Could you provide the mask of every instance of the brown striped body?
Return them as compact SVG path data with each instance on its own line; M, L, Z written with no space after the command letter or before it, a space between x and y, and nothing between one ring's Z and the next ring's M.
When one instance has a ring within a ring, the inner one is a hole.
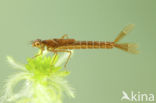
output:
M69 53L69 55L65 64L64 67L66 67L66 63L67 64L72 53L69 49L110 49L115 47L119 49L123 50L127 52L135 54L139 52L135 49L137 48L136 44L126 43L118 43L125 35L133 29L134 25L132 24L131 24L127 26L121 31L113 42L94 41L77 41L74 39L68 39L68 35L66 34L64 35L60 38L45 40L37 39L33 41L32 42L32 46L35 47L39 48L41 50L40 54L36 55L35 57L36 57L43 54L43 52L45 49L46 46L47 48L47 50L51 52L55 52L53 53L57 54L57 52L64 52ZM55 54L53 61L55 61L56 56ZM64 38L67 37L66 39Z
M48 40L42 41L43 44L49 48L58 49L56 50L61 49L101 49L99 48L103 49L104 48L109 49L113 48L114 44L114 42L110 42L96 41L76 41L73 39L55 39L51 40Z
M76 49L79 49L80 46L80 49L101 49L99 48L104 49L104 48L108 49L113 48L114 43L113 42L109 42L97 41L78 41L73 44L78 48L74 48Z

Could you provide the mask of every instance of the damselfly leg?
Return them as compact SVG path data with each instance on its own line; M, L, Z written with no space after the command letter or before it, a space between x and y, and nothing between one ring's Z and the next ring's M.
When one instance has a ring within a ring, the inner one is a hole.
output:
M66 66L71 56L72 52L68 50L55 50L51 51L54 52L55 56L52 62L52 64L53 64L56 58L57 52L64 52L69 53L68 57L64 65L64 68L66 68Z
M62 39L69 38L68 34L64 34L61 38Z
M31 58L35 58L42 55L44 50L45 49L41 49L39 54L36 55Z

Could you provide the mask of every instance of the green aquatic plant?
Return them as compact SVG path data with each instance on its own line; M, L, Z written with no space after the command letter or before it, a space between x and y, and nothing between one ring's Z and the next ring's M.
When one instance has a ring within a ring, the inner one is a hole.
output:
M4 87L4 94L0 99L0 103L62 103L62 98L64 94L66 94L71 97L74 98L74 94L72 89L69 85L65 77L71 73L66 70L62 69L61 65L66 59L66 54L63 56L56 55L56 59L54 61L54 56L52 57L47 55L47 53L44 53L44 54L35 58L27 58L27 64L23 65L16 63L14 59L9 56L7 58L8 62L15 68L19 70L19 72L9 77ZM18 90L14 90L17 89L18 86ZM52 63L53 60L53 65Z

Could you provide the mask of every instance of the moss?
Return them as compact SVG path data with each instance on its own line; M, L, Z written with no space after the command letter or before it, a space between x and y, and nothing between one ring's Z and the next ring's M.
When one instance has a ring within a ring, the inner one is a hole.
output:
M27 58L27 64L23 65L17 64L14 60L14 59L8 56L7 58L10 64L14 66L13 67L18 69L21 70L17 73L9 77L7 81L6 80L6 84L4 87L5 89L4 94L1 98L0 101L1 103L5 102L28 103L62 103L62 98L64 93L71 97L74 97L74 94L65 77L69 75L70 73L63 69L61 65L56 65L54 64L58 64L59 60L62 60L62 57L60 57L57 55L56 54L56 58L54 61L54 55L53 57L45 55L39 56L35 58ZM21 83L23 84L23 85L19 91L14 92L15 87L20 83L23 79L25 81ZM63 59L64 62L67 59ZM53 60L53 65L52 63Z

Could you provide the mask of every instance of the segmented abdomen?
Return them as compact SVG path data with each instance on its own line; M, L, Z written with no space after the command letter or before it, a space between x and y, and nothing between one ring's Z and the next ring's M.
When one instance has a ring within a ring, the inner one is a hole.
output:
M113 48L114 44L114 42L110 42L96 41L77 41L71 44L58 47L57 49L96 49L105 48L109 49Z

